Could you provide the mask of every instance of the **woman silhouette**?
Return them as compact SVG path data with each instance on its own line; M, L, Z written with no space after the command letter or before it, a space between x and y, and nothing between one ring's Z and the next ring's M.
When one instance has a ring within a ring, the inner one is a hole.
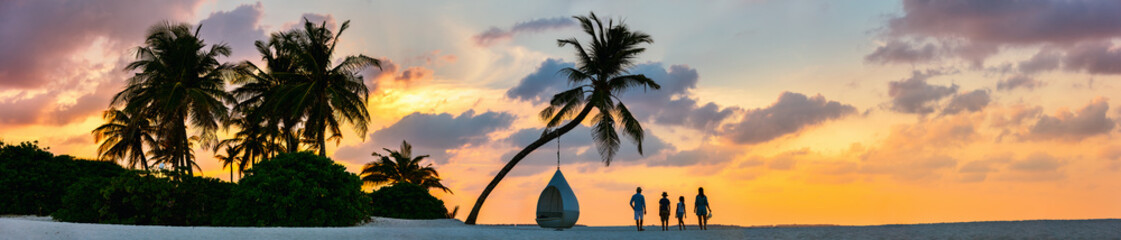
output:
M707 222L710 211L711 213L711 208L704 193L703 187L698 189L698 194L695 199L694 211L698 217L699 228L702 230L707 230Z

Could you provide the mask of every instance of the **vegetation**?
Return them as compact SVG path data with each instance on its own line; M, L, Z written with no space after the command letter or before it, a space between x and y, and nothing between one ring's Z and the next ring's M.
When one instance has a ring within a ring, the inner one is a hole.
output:
M411 145L403 140L400 150L396 151L385 148L382 149L388 153L384 155L375 152L371 154L379 159L366 164L361 172L363 181L368 184L376 185L383 185L401 183L409 183L420 186L425 189L436 188L450 193L452 191L442 184L436 170L429 164L423 167L420 166L420 161L430 156L428 155L412 156Z
M369 198L361 190L361 181L355 174L346 172L344 167L334 163L331 159L318 156L308 152L282 154L269 160L263 161L247 171L247 175L240 180L220 224L240 226L348 226L365 221L368 216Z
M217 140L215 132L219 127L219 122L228 121L229 114L226 104L236 101L225 89L225 77L232 73L233 65L218 62L217 57L230 55L230 48L223 44L207 46L198 35L201 26L193 28L187 24L173 24L165 22L151 27L144 47L137 47L137 60L125 66L125 71L137 71L124 89L113 97L112 105L124 107L119 111L127 115L128 122L123 122L125 131L106 131L110 137L103 139L111 142L115 138L128 143L129 155L135 160L142 143L148 140L136 139L136 132L128 129L141 129L144 124L132 127L135 121L151 121L150 133L154 136L154 142L146 143L155 163L166 163L182 175L191 175L198 166L194 159L192 146L197 143L208 146ZM120 157L118 153L103 148L101 156ZM189 135L187 131L188 122L197 135ZM110 123L119 122L113 117Z
M248 62L241 64L245 67L238 82L244 84L233 92L242 100L235 109L243 116L267 121L255 121L281 125L271 128L270 137L277 138L283 137L288 152L299 151L299 142L307 142L309 149L317 150L321 157L326 157L326 140L338 140L342 138L341 123L346 122L354 127L358 135L365 136L370 117L366 107L369 92L359 72L368 67L380 67L380 61L363 55L344 57L342 61L332 66L339 37L349 26L349 21L344 21L336 34L326 27L326 21L317 25L305 19L304 28L273 34L268 43L259 41L255 44L268 66L264 70ZM302 129L295 128L302 125Z
M370 194L372 211L372 215L385 217L409 219L430 219L449 218L450 213L447 210L442 201L429 194L427 188L407 182L398 182L390 186L382 188Z
M133 169L141 169L148 171L150 166L148 162L147 154L144 150L144 146L156 146L156 141L153 135L154 130L150 119L139 117L135 118L130 114L120 110L115 109L111 109L103 112L103 117L107 122L92 131L96 142L102 142L98 149L99 155L99 159L110 161L120 159L127 160L127 166Z
M620 141L617 129L636 144L638 152L642 154L644 131L639 122L626 107L618 96L628 90L640 87L660 90L660 85L644 75L628 73L628 68L634 65L633 60L646 49L638 45L653 43L653 39L643 32L630 30L624 23L615 24L611 19L606 25L592 12L589 16L575 16L585 32L591 37L591 41L584 43L575 38L558 39L559 47L572 46L576 51L577 61L576 68L565 68L559 72L568 75L568 81L577 87L555 94L552 99L549 106L539 113L540 118L547 122L545 131L541 137L516 154L496 175L479 196L465 222L474 225L480 209L488 196L509 171L528 154L548 142L568 132L582 123L591 112L597 112L592 119L592 136L598 151L605 165L609 165L619 147Z
M230 196L235 184L210 178L183 176L176 181L148 174L143 175L133 174L120 176L107 180L87 180L68 188L68 193L64 198L65 207L51 215L56 219L62 221L123 224L187 226L201 226L210 225L216 221L215 217L224 212L227 206L226 201Z
M43 215L48 215L56 211L63 206L63 199L68 187L78 182L89 179L106 179L126 173L126 170L111 162L104 162L81 160L68 156L56 156L39 147L36 142L24 142L17 145L9 145L0 141L0 214Z
M218 57L229 56L231 49L224 44L208 45L197 35L202 26L162 23L151 27L144 45L136 49L136 59L124 68L135 73L103 114L105 123L90 131L98 145L98 161L78 160L68 156L55 156L33 143L0 146L0 214L23 214L50 215L59 221L153 225L202 226L350 226L367 220L376 205L383 216L424 219L454 216L427 189L434 188L450 192L431 165L419 166L426 155L414 157L406 141L398 151L388 150L363 170L370 184L391 185L369 195L360 191L364 180L325 157L326 141L342 139L342 124L351 124L359 135L364 135L370 117L365 105L369 93L359 73L368 66L380 67L380 61L363 55L334 57L340 34L350 26L347 20L335 33L326 27L326 22L315 24L305 21L303 28L273 34L268 41L255 42L265 64L264 69L247 61L235 65L217 61ZM233 178L234 168L244 177L237 183L195 176L196 164L193 149L197 146L224 152L216 156ZM218 127L238 129L230 139L216 139ZM239 85L235 90L226 92L226 81ZM134 170L125 170L115 161Z

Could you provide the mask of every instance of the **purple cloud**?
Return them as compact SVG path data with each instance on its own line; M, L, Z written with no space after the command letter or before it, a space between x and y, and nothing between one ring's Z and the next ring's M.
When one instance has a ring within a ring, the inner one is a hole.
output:
M856 113L855 107L835 101L828 101L821 94L810 97L799 93L783 92L775 103L767 107L747 111L740 122L728 124L723 130L722 134L738 144L754 144L769 141L782 136L795 133L805 128Z
M889 83L889 95L892 99L891 106L891 110L904 113L911 113L926 114L936 111L932 105L941 99L953 95L959 87L957 85L943 86L930 85L926 81L929 77L942 74L937 72L924 72L914 71L912 77L899 81L893 81Z
M947 1L905 0L903 4L904 15L890 20L888 26L887 33L894 36L906 36L948 38L962 38L976 42L1020 44L1054 43L1067 44L1081 41L1121 36L1121 6L1121 2L1111 1L1012 1L1008 0L982 1L951 0Z
M491 27L488 30L474 36L473 39L478 46L487 47L501 41L512 39L515 35L525 33L533 33L570 27L575 27L576 23L571 17L556 17L554 18L542 18L516 24L507 30L501 29L497 27Z
M1081 44L1069 49L1063 61L1064 65L1068 70L1075 71L1082 71L1093 74L1121 74L1121 46L1114 45L1107 41L1099 42Z
M979 89L968 93L956 95L950 100L945 109L943 109L942 114L955 114L963 111L974 112L979 111L985 107L992 101L988 91Z
M1114 120L1106 115L1109 108L1107 99L1102 98L1097 98L1087 105L1083 107L1076 112L1062 111L1053 116L1047 115L1043 115L1030 130L1028 137L1032 139L1043 140L1047 140L1054 139L1078 141L1092 136L1108 134L1118 124Z
M476 115L473 110L469 110L457 116L446 113L436 114L429 114L416 112L406 116L397 122L387 127L375 131L368 136L366 142L356 146L346 146L341 148L334 155L334 159L338 160L361 164L370 161L370 152L379 151L383 148L396 149L400 144L402 140L407 140L413 147L414 155L431 155L431 160L437 163L447 163L450 156L447 152L470 144L478 144L488 141L487 134L497 130L508 128L514 119L513 115L503 112L487 112Z
M1002 91L1009 91L1013 90L1017 88L1022 88L1032 90L1043 85L1043 83L1034 79L1034 78L1022 75L1017 75L1007 79L998 81L997 86L997 90Z
M134 43L141 42L146 29L161 20L177 21L189 18L200 1L176 1L166 2L142 1L0 1L0 43L0 82L0 86L9 89L32 89L42 87L52 83L68 81L57 76L60 70L79 63L69 59L76 52L90 47L100 39L104 40L105 48L122 53Z
M884 64L889 63L907 63L911 64L928 62L936 59L936 48L934 44L928 43L920 47L913 43L895 40L896 41L889 41L886 45L878 47L873 53L865 56L865 60L869 62Z
M260 60L260 56L256 49L254 42L260 40L266 40L268 37L264 29L260 24L262 18L264 14L263 5L259 2L252 5L248 4L239 6L233 10L229 11L219 11L211 13L207 18L200 21L199 23L202 27L199 35L209 44L225 44L231 48L232 52L231 56L227 57L225 61Z

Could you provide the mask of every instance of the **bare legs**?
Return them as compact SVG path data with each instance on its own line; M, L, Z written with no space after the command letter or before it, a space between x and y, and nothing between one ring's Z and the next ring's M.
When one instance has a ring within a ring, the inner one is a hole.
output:
M640 219L638 220L636 220L636 226L638 231L643 231L644 229L642 227L642 220Z
M664 231L668 231L668 216L667 218L663 218L661 219L662 229Z
M683 230L685 229L684 225L683 218L679 217L677 218L678 220L679 230Z
M705 217L705 216L698 215L698 223L700 230L707 230L707 220Z

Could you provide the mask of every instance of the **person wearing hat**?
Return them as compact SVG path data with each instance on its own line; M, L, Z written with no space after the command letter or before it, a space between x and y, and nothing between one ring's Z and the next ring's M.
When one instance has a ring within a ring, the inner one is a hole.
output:
M668 231L668 222L670 214L670 200L666 197L669 195L665 192L662 192L662 197L659 202L659 214L663 231Z

